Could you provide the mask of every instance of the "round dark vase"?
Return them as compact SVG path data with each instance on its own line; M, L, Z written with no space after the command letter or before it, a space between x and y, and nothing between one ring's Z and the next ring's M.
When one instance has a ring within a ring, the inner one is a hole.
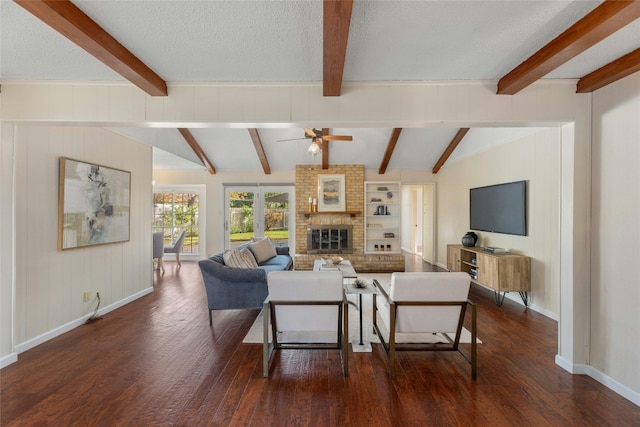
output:
M468 247L474 247L477 242L478 236L473 232L468 232L462 237L461 241L463 246Z

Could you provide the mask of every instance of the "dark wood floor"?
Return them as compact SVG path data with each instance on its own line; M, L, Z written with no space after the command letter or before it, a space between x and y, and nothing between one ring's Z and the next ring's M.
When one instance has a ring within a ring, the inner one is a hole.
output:
M83 326L19 355L19 361L1 370L0 425L108 426L173 425L198 426L220 425L319 426L359 425L368 426L404 425L549 426L640 426L640 408L588 377L571 375L554 364L557 347L557 323L508 300L500 307L495 306L492 293L474 286L470 296L478 305L479 363L477 381L472 381L468 363L455 353L401 352L396 380L388 378L386 359L378 343L372 353L350 353L350 377L343 378L339 355L335 350L283 351L276 354L268 380L261 376L261 345L241 343L259 310L238 310L214 312L214 328L209 327L203 286L197 264L184 262L181 271L168 261L166 274L157 280L155 292L106 315L100 321ZM431 269L428 264L410 261L408 269Z

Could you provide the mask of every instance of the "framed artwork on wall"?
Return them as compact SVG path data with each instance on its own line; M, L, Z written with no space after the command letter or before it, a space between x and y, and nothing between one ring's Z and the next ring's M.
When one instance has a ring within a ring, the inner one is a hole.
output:
M342 212L346 210L345 175L334 175L320 174L318 177L318 211L329 211Z
M100 165L62 157L59 162L58 250L64 250L111 243L130 241L130 199L131 177L129 172Z

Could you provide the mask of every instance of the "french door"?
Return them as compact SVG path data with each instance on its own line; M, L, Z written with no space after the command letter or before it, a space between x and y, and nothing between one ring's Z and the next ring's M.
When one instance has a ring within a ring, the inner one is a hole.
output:
M286 246L293 247L293 223L290 232L289 221L295 217L293 212L295 197L294 186L261 186L248 185L244 186L225 186L225 249L233 248L249 241L254 237L268 236L278 246Z

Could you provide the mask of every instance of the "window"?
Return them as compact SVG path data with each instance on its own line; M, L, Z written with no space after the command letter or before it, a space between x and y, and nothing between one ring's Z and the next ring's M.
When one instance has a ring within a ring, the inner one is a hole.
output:
M241 186L225 186L225 198L226 202L225 219L225 248L233 248L249 241L255 236L269 236L276 246L292 246L294 231L289 229L290 212L293 206L289 204L289 200L295 200L294 187L285 185L261 186L248 184Z
M195 254L199 253L199 206L200 198L198 193L184 192L154 192L153 226L153 232L163 232L164 236L164 243L169 244L175 240L182 230L186 230L182 253L190 253Z

